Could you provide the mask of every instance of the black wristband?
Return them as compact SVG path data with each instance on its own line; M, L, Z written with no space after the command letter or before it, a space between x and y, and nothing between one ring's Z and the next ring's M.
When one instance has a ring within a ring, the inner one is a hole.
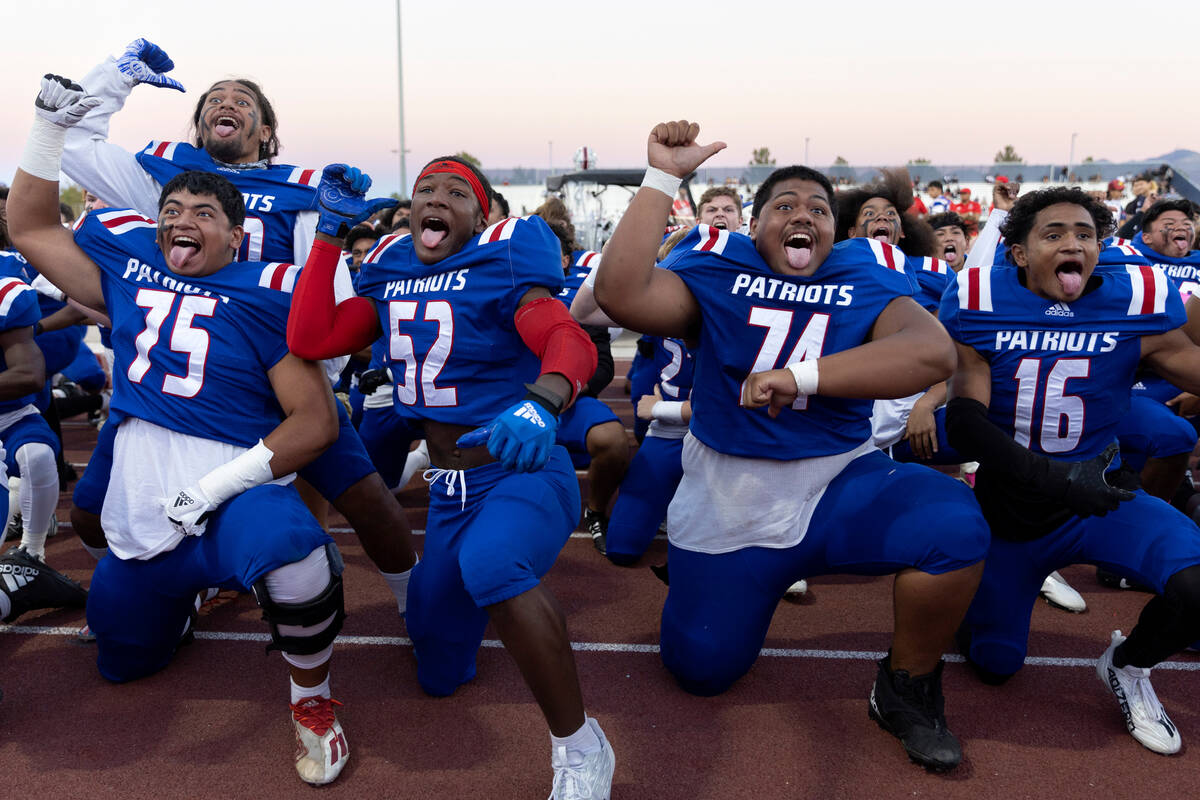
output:
M556 417L559 416L566 404L566 400L545 387L535 384L527 383L523 385L529 391L524 399L537 403Z

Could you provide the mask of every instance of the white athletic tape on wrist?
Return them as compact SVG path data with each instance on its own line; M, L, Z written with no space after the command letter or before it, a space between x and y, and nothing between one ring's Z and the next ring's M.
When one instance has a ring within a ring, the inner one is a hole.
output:
M61 166L61 160L67 129L58 126L39 116L35 116L34 123L31 129L19 166L23 171L35 177L54 182L58 182Z
M798 394L805 396L817 394L818 386L818 361L813 359L790 363L786 368L792 373L796 382Z
M274 454L260 439L256 445L230 461L210 471L198 481L199 487L208 497L214 506L220 505L227 500L248 489L275 480L269 463Z
M652 416L655 420L677 424L683 424L683 402L679 401L657 401L652 408Z
M674 200L682 183L682 179L650 165L646 171L640 187L645 188L652 188L662 192Z

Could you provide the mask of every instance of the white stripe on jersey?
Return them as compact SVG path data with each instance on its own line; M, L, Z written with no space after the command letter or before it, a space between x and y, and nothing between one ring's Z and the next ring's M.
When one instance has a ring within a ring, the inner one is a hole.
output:
M1140 315L1144 313L1143 309L1147 302L1144 278L1147 268L1154 279L1150 289L1151 293L1149 300L1152 305L1152 313L1160 314L1165 312L1167 289L1167 277L1164 271L1156 267L1146 267L1135 265L1126 265L1126 269L1130 276L1132 287L1132 295L1128 311L1128 315Z
M364 263L377 263L380 257L392 246L410 236L411 234L406 233L404 234L388 234L380 239L364 259Z
M322 174L322 170L299 167L295 167L288 178L287 182L310 186L315 188L319 183ZM309 174L305 178L305 173Z
M599 264L590 265L590 261L599 255L599 253L595 251L584 251L575 263L575 267L584 267L593 268Z
M477 242L480 246L497 241L503 241L511 238L516 227L518 220L510 217L493 224L486 229L480 235Z
M866 238L868 243L873 251L877 262L880 266L900 272L905 272L905 257L902 251L893 245L870 238Z
M114 234L123 234L141 228L156 228L156 222L131 210L126 210L102 211L97 214L98 221Z
M258 285L265 288L271 288L288 293L292 292L302 266L284 263L269 263L261 272Z
M699 224L697 228L700 240L692 249L696 251L702 251L722 254L729 240L729 230L713 228L706 224Z
M947 274L948 270L947 263L943 260L931 257L923 257L922 270L929 271L939 274Z
M152 141L143 152L150 155L155 155L162 145L166 145L159 157L172 162L174 155L179 143L178 142L158 141Z
M991 272L993 268L991 265L964 269L957 273L956 280L957 284L959 305L961 309L977 310L989 312L993 312L991 292ZM973 304L970 297L971 276L975 275L978 283L978 302Z
M21 294L27 291L33 291L30 287L18 278L12 277L0 279L0 295L3 299L0 302L0 316L5 316L9 313L16 298Z

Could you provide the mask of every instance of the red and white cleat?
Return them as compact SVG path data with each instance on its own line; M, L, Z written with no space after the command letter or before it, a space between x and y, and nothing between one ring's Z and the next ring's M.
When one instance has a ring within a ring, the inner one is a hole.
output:
M306 698L290 706L296 739L295 767L301 779L312 785L323 785L334 781L343 769L349 757L348 745L333 708L343 704L329 698L315 696Z

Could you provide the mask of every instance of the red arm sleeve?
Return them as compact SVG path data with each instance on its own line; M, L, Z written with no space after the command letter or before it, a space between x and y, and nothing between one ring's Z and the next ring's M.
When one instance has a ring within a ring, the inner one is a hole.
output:
M572 387L572 397L567 399L566 407L571 404L595 371L598 363L597 351L589 336L571 316L565 305L555 298L543 297L527 303L519 308L514 317L517 331L528 348L542 360L541 374L556 373L566 377Z
M372 344L381 334L381 328L372 300L360 297L349 298L341 303L335 303L333 279L341 253L338 247L317 240L313 246L293 292L287 327L287 342L290 351L301 358L314 360L355 353Z

